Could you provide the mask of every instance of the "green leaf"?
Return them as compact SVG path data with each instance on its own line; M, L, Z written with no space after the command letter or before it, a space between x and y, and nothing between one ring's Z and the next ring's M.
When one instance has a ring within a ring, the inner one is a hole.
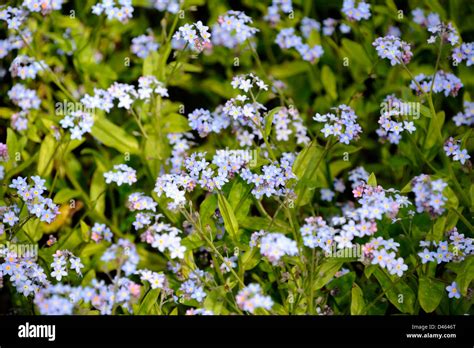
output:
M402 188L400 192L403 193L408 193L412 191L411 185L411 181L409 182Z
M442 142L442 137L441 130L443 126L445 117L444 111L437 113L436 117L432 117L429 121L428 129L425 141L423 147L426 150L431 148L437 144Z
M160 293L160 289L150 289L143 299L140 305L138 312L139 315L147 315L152 314L151 312L153 307L156 302L157 304L158 297Z
M240 226L243 228L252 230L256 231L257 230L265 230L271 232L281 232L285 234L289 234L292 230L290 226L286 222L279 219L274 219L273 222L269 219L264 218L260 217L255 217L251 216L244 219L240 222Z
M446 206L455 209L457 209L459 205L459 200L458 198L452 189L448 186L443 190L443 194L447 199Z
M342 46L345 53L350 59L352 61L356 62L358 66L362 67L362 69L368 73L371 69L372 63L370 59L367 55L363 47L359 44L355 42L348 39L343 38L341 42L342 42Z
M467 295L467 289L469 288L470 284L474 278L474 256L470 255L462 263L462 265L457 274L456 282L462 295L465 296Z
M74 198L80 196L80 192L79 191L68 188L64 188L59 191L55 196L53 200L55 204L61 204L69 201L69 200Z
M114 148L122 153L141 154L137 140L132 136L127 133L124 129L117 126L104 117L96 118L91 134L101 142L107 146Z
M158 176L161 164L167 156L167 145L165 142L165 137L161 137L154 133L149 133L148 137L145 141L144 151L147 164L148 165L153 176L154 177Z
M229 193L228 196L228 200L232 207L237 220L239 223L247 217L252 202L250 194L252 188L240 178L235 178Z
M332 100L336 100L338 96L337 94L337 90L336 79L334 74L330 68L326 65L324 65L321 72L321 79L324 87L327 93L331 98Z
M26 234L36 242L37 242L42 238L43 234L43 230L40 223L40 220L36 219L33 220L31 219L24 224L23 229Z
M11 160L15 161L16 155L16 153L20 151L20 148L19 143L17 137L15 133L12 129L8 128L7 129L7 140L6 144L8 148L8 153L10 160Z
M296 186L295 191L297 197L296 206L300 206L308 203L306 195L308 188L323 187L327 184L322 165L324 152L318 145L312 142L302 150L297 157L293 166L293 171L299 180Z
M438 306L443 296L445 291L443 283L439 281L422 275L419 279L418 296L419 301L422 308L425 312L430 313L434 311Z
M334 276L339 270L342 266L344 262L339 260L333 259L327 259L315 270L316 279L313 284L313 289L318 290L325 286Z
M369 177L368 180L368 185L373 186L371 187L375 187L377 186L377 182L375 174L372 172Z
M47 135L44 139L42 143L39 151L39 155L37 167L38 174L43 177L47 177L51 173L53 166L53 158L55 155L55 145L56 143L54 137L51 135Z
M163 118L164 127L164 131L168 133L180 133L189 131L191 128L189 125L188 119L184 116L180 114L176 113L172 113Z
M239 226L232 207L222 193L218 193L218 206L223 218L226 231L230 234L231 239L237 244L238 238L238 232Z
M217 208L217 199L216 195L210 195L204 199L200 206L200 215L201 219L203 219L211 217L215 212Z
M242 259L242 267L245 271L248 270L252 269L257 266L261 259L261 258L256 248L250 248L252 249L248 250L243 254Z
M396 282L392 280L390 276L384 272L381 268L377 267L373 273L377 279L389 301L399 310L403 313L414 314L415 294L413 291L403 280L397 279Z
M305 73L309 70L309 66L306 62L298 61L293 61L289 62L285 62L279 65L275 65L270 68L270 74L278 79L286 79L286 78Z
M107 187L105 181L103 174L103 170L97 169L94 173L92 177L90 191L90 201L94 208L94 210L100 214L103 214L105 210L105 192Z
M264 133L266 138L268 138L271 132L274 116L277 113L283 108L281 107L277 107L273 109L265 116L265 128Z
M365 308L366 306L364 298L362 289L355 283L354 282L351 293L352 295L351 308L351 315L362 315L366 314L366 310Z
M205 300L203 304L203 307L207 309L212 311L215 315L217 315L221 314L224 307L226 292L224 286L219 286L213 290L207 295Z
M90 232L90 228L85 222L81 220L80 222L81 232L81 236L83 241L88 242L90 241L91 236Z
M446 219L447 219L446 216L441 216L443 217L439 217L435 222L433 226L432 235L432 241L440 242L443 237L445 229Z

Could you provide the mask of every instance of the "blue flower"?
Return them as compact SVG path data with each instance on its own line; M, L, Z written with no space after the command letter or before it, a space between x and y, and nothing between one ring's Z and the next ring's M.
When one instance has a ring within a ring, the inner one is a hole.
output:
M448 297L450 298L454 298L453 297L457 299L461 298L461 295L459 291L457 283L454 281L453 280L452 284L447 286L446 289L448 293Z

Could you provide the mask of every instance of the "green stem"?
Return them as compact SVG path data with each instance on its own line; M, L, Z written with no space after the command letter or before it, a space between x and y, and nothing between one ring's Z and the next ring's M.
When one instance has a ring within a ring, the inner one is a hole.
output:
M454 208L450 208L450 210L456 213L463 223L467 226L471 233L474 232L474 226L459 212L455 209Z

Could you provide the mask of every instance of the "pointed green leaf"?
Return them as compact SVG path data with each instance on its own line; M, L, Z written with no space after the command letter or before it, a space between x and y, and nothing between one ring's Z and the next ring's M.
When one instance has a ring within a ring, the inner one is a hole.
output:
M231 239L237 244L238 238L238 232L239 226L236 218L233 211L232 207L222 193L218 193L218 206L220 211L223 218L226 231L230 234Z
M422 308L425 312L430 313L434 311L438 306L443 296L445 291L443 283L437 280L424 276L419 278L418 298Z
M366 306L364 298L362 289L355 283L354 282L351 293L352 294L351 309L351 315L362 315L366 314L366 310L365 308Z

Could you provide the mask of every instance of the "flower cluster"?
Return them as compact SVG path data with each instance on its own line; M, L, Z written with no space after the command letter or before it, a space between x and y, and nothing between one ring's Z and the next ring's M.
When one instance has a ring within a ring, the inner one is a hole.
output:
M186 311L185 315L215 315L213 311L207 309L201 308L191 308Z
M346 34L350 32L351 31L351 27L345 23L343 23L339 20L334 19L329 17L324 20L323 21L323 25L322 32L324 36L330 36L335 32L337 24L338 25L339 23L339 29L342 34Z
M247 16L244 12L231 10L219 17L217 23L214 24L212 28L212 45L223 46L229 48L233 48L243 43L255 35L258 29L250 26L253 22L251 17Z
M378 122L381 126L376 131L381 140L388 140L392 144L398 144L401 139L401 133L405 130L411 134L416 130L413 121L397 121L392 118L401 118L403 115L403 110L397 106L403 105L401 101L393 95L388 95L384 100L389 106L386 110L382 110L381 115Z
M195 153L193 154L185 160L185 167L193 181L199 184L204 189L209 191L220 190L225 183L227 183L229 178L234 176L238 171L248 163L250 159L246 151L242 150L217 150L212 160L212 165L204 159L205 153Z
M92 228L91 231L91 239L97 243L103 240L110 242L112 241L113 234L112 233L110 229L104 224L95 223Z
M463 125L472 126L474 123L474 102L464 101L464 112L460 112L453 117L453 120L458 127Z
M197 301L198 302L202 302L205 298L207 295L205 292L203 287L198 277L194 277L192 276L193 274L189 277L193 279L189 279L182 283L179 290L182 292L182 298L186 300L193 299Z
M286 14L290 14L294 11L293 10L292 0L272 0L272 5L269 6L267 10L267 14L262 18L267 21L268 21L273 24L279 23L281 19L280 15L280 11Z
M265 231L254 232L254 236L252 236L253 243L251 243L251 246L257 244L259 239L259 246L261 255L266 257L273 265L277 265L280 260L283 256L294 256L298 254L298 250L296 242L288 238L284 234L278 233L269 233Z
M60 10L64 1L65 0L53 0L49 1L35 0L24 0L22 4L22 6L28 9L29 11L34 12L40 12L44 15L54 10Z
M305 145L309 143L310 139L307 135L307 131L306 127L305 127L297 109L293 107L288 108L286 107L281 107L278 111L274 113L273 118L273 124L275 128L276 137L277 141L288 141L291 134L295 132L296 143ZM289 127L291 125L294 131Z
M167 285L167 281L166 277L163 273L159 273L147 270L138 270L136 273L140 275L140 279L142 282L146 281L150 283L150 287L153 289L162 289Z
M418 214L424 211L434 216L440 215L445 211L444 206L447 199L443 194L443 191L447 185L444 181L440 179L432 181L428 175L422 174L421 175L414 177L412 181L412 190L415 194L415 201Z
M11 116L11 128L19 132L28 129L28 113L24 111L19 112L15 113Z
M113 108L115 99L119 101L117 107L129 110L134 102L137 100L149 101L150 97L154 93L163 97L168 97L168 92L163 83L159 81L153 76L143 76L138 79L138 88L132 85L120 83L116 82L106 90L95 88L94 91L94 95L85 94L85 95L81 100L81 102L86 108L93 109L97 108L108 113Z
M233 77L231 84L233 88L243 91L245 94L239 94L237 97L229 99L225 104L222 110L224 114L230 118L239 122L243 126L249 126L257 137L261 138L261 133L259 129L264 126L264 119L262 116L262 112L267 109L255 100L259 92L269 89L268 86L254 74L249 74L247 75L241 75ZM250 94L250 99L246 94Z
M35 185L29 185L26 178L20 177L13 179L9 187L15 189L17 193L25 203L28 209L29 213L34 215L44 222L51 223L59 213L59 208L50 198L42 197L46 189L45 184L46 181L38 176L32 176L31 179ZM8 216L7 219L10 226L13 226L12 222L19 221L17 216L10 220L11 216ZM4 222L7 215L6 213L4 217Z
M363 19L369 19L371 15L370 10L370 5L364 1L358 1L357 6L355 4L355 0L344 0L342 10L343 14L351 21L359 21Z
M124 164L120 164L118 165L114 165L114 170L104 173L104 177L107 184L114 182L119 186L125 183L131 185L137 181L136 175L136 171L132 168Z
M413 55L410 45L404 41L397 37L393 36L378 37L372 44L376 49L377 53L380 58L385 58L389 59L392 66L402 63L407 64L409 63Z
M424 27L435 27L442 23L441 22L439 15L437 13L433 12L429 13L426 17L424 11L420 8L415 8L412 12L413 18L413 22L420 25Z
M377 232L377 227L376 220L381 220L385 215L394 220L401 208L408 206L410 203L407 198L398 194L392 189L384 190L381 186L373 187L364 183L364 179L357 178L353 178L357 183L353 188L354 197L356 197L361 206L356 208L352 206L346 206L343 210L343 216L334 216L329 223L319 216L306 218L305 223L300 229L304 245L311 248L320 248L329 254L333 246L337 245L337 249L352 248L354 237L359 237L370 236ZM359 172L354 171L353 176L359 175ZM342 186L337 188L341 190Z
M469 42L471 43L464 43L459 46L454 48L452 52L452 54L453 64L457 65L463 61L466 61L466 66L470 66L474 64L474 42Z
M4 258L4 262L0 263L0 278L4 278L9 277L11 284L15 287L18 292L26 297L37 292L41 288L49 283L49 282L43 268L33 261L36 256L32 253L28 254L19 254L4 244L0 248L0 258Z
M348 180L352 182L351 183L352 188L354 189L358 186L362 184L367 183L368 177L369 179L369 174L364 168L360 166L355 168L349 172Z
M190 127L198 132L200 137L206 137L210 132L218 133L222 130L226 128L230 125L230 120L228 116L222 112L222 106L213 112L212 113L208 110L200 108L193 111L192 113L188 114L188 119Z
M257 309L262 308L266 310L270 310L273 306L273 302L271 297L264 295L262 289L260 285L255 283L251 283L243 289L237 294L236 299L237 305L243 310L249 312L253 314Z
M20 49L25 46L25 42L30 44L31 38L31 32L27 29L21 30L21 35L10 35L5 39L0 41L0 60L7 56L9 52L16 49ZM1 17L2 11L0 11L0 21Z
M0 20L6 21L8 25L8 28L14 30L19 30L21 26L27 17L29 12L24 9L9 6L5 8L3 8L0 12ZM39 3L36 7L40 8Z
M70 130L71 135L71 139L82 140L84 134L91 132L92 127L94 124L94 117L88 112L80 110L71 112L69 115L67 115L61 120L59 122L62 128Z
M438 93L443 93L446 97L450 95L454 97L457 96L458 92L463 86L461 80L452 73L447 73L441 70L436 73L436 77L433 86L433 92ZM423 73L415 76L415 80L410 83L410 88L420 94L429 92L432 84L433 76L427 76ZM418 83L422 89L421 92L417 84Z
M314 217L309 217L305 219L305 223L300 229L304 245L312 249L318 247L328 252L334 241L333 236L335 233L335 229L327 224L325 220L319 216Z
M303 17L301 21L300 30L304 38L308 39L311 35L313 31L319 32L321 26L319 22L312 18L307 17Z
M290 28L281 29L276 38L275 42L278 44L280 48L285 49L295 48L304 60L314 63L321 57L324 51L321 45L315 45L311 47L308 44L304 43L301 37L295 34L295 29L290 27Z
M146 196L142 193L138 192L131 194L128 199L128 207L130 211L138 211L149 210L155 212L156 210L157 203L153 201L154 200L150 197Z
M420 247L424 248L423 251L418 253L419 256L423 264L436 261L438 265L443 262L452 262L450 261L461 262L468 256L474 253L473 238L466 237L458 232L456 226L452 230L448 231L449 240L435 242L437 241L420 241ZM429 250L432 246L434 250Z
M188 175L174 174L164 174L157 178L154 190L160 198L164 194L168 198L172 200L172 201L168 203L168 209L174 210L181 206L185 204L186 200L185 195L186 191L192 191L196 185L195 181L192 177Z
M175 41L174 46L176 48L188 47L192 50L196 52L200 52L206 47L210 47L210 39L211 35L208 31L209 27L208 26L204 26L202 22L198 20L198 22L190 24L186 24L178 29L178 31L172 36Z
M42 61L37 61L34 59L25 55L18 55L12 62L9 70L11 73L12 77L18 77L23 80L30 78L31 79L35 79L38 72L44 70L45 63Z
M78 307L82 304L90 305L98 310L103 315L111 315L114 306L120 306L133 314L132 304L136 302L140 294L140 286L127 278L115 278L113 284L106 284L104 280L93 279L90 285L84 287L80 286L76 287L60 283L42 288L35 295L34 303L38 308L40 315L69 315L74 314L74 309Z
M171 173L177 174L181 172L181 169L184 162L185 157L187 156L187 152L191 147L193 143L192 141L194 138L192 134L188 132L184 133L170 133L167 135L170 145L172 149L171 153L171 157L168 159L168 163L171 163L172 166Z
M54 261L50 264L53 271L51 273L51 277L55 278L57 281L61 281L62 278L68 275L67 266L68 260L70 265L69 269L74 270L77 274L82 275L81 270L84 266L81 262L80 258L74 256L70 251L66 250L57 250L53 257Z
M279 163L277 162L262 167L261 170L262 174L253 173L249 168L244 168L239 175L249 184L254 186L251 192L258 200L264 196L270 197L271 196L292 196L294 194L291 188L287 188L287 183L292 179L296 178L295 174L292 171L292 166L296 156L292 153L283 153Z
M428 31L432 33L431 37L426 41L431 44L435 42L438 37L445 42L449 42L452 46L456 45L459 41L460 37L457 31L451 23L439 23L439 24L428 26Z
M159 44L155 42L155 39L151 32L147 35L141 35L132 39L131 51L136 55L141 58L145 58L152 52L158 50Z
M384 240L381 236L377 238L373 239L364 245L363 248L365 257L371 257L372 259L371 264L379 266L388 270L390 274L395 275L395 273L398 277L402 277L404 272L409 268L404 262L403 258L399 257L398 259L396 256L396 252L398 251L399 243L393 241L393 239L388 240Z
M334 108L337 113L330 113L323 115L317 113L312 119L318 122L324 122L325 124L321 131L326 138L332 135L338 138L341 143L347 144L354 139L358 139L359 135L363 130L357 122L357 116L352 108L344 104Z
M109 262L113 262L118 265L127 277L133 274L137 271L137 267L139 260L139 255L137 252L135 244L125 239L121 238L116 243L111 245L101 256L101 261L108 263Z
M38 97L36 91L26 88L20 84L15 84L8 92L8 96L12 101L16 105L20 107L23 111L27 111L31 109L39 109L41 101Z
M171 259L183 259L186 248L181 243L182 239L178 236L182 232L175 227L160 221L161 215L154 215L148 213L137 214L134 225L136 229L147 228L141 235L141 240L149 244L154 248L158 249L161 253L168 251Z
M162 12L166 11L175 14L179 11L182 0L153 0L152 2L154 6L154 8Z
M134 9L131 0L101 0L101 1L92 6L92 13L96 15L106 14L108 20L116 19L123 23L129 22L127 21L132 18Z
M459 140L455 140L455 139L451 137L445 142L444 147L444 149L447 156L453 156L453 160L455 161L459 161L460 163L464 165L466 161L470 158L470 155L468 154L466 149L461 150L460 145L461 141Z

